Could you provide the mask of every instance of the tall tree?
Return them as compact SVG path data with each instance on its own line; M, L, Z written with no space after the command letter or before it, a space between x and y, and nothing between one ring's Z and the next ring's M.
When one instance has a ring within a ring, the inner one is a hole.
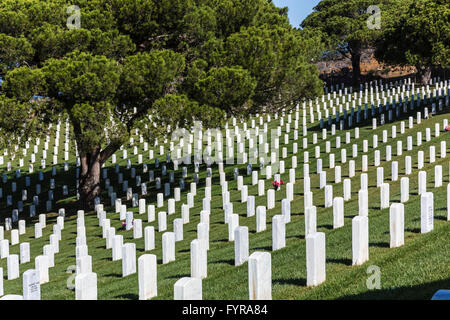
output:
M417 70L422 84L428 84L430 80L433 66L440 66L447 69L450 65L450 2L446 0L422 0L420 1L405 0L398 1L396 6L389 13L382 35L377 42L375 54L377 59L389 64L415 66Z
M377 25L372 21L377 13L377 10L369 10L374 3L372 0L321 0L314 10L300 25L304 28L317 29L328 36L322 39L330 50L335 50L351 60L353 72L353 86L359 85L361 74L361 57L364 50L372 46L380 33ZM393 1L390 0L379 0L376 4L382 13ZM380 27L382 27L383 20L382 18Z
M284 10L280 10L267 0L79 0L77 4L80 10L79 25L69 26L66 21L78 21L76 8L67 11L72 2L67 0L8 0L0 3L0 75L4 80L0 89L0 141L2 146L25 142L28 138L45 135L49 124L61 116L68 117L72 126L81 162L79 190L83 207L92 208L94 198L100 194L100 167L128 139L136 127L149 141L166 136L177 127L189 127L197 119L207 127L220 127L225 115L245 116L252 112L292 106L305 97L313 97L321 92L322 86L316 67L309 62L313 54L304 49L317 47L317 39L290 26Z

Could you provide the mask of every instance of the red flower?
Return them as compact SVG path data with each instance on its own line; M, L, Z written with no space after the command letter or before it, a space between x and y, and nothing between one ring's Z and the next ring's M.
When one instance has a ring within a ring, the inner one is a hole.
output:
M273 186L279 188L283 183L284 185L284 181L280 180L281 181L274 181L272 184Z
M278 181L275 181L271 184L276 185L280 185L284 184L284 181L282 180Z

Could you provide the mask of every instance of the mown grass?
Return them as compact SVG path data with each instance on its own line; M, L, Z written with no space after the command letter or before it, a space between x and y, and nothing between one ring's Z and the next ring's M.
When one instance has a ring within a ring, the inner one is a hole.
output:
M246 165L225 165L231 200L234 205L234 212L239 214L239 224L250 227L250 253L257 251L270 251L272 256L273 299L429 299L437 289L450 287L450 245L449 238L450 224L447 220L446 187L449 180L449 156L440 159L440 141L447 141L447 153L450 143L448 133L434 138L434 124L448 118L448 114L441 114L408 129L407 121L405 134L400 134L400 125L397 121L397 138L391 139L391 124L380 126L374 131L371 126L360 127L360 139L354 139L354 129L350 130L353 142L345 144L345 131L338 131L332 138L329 132L326 140L322 140L322 133L313 125L309 125L308 149L302 149L302 135L299 129L295 193L294 200L291 204L291 221L286 227L286 248L272 252L272 237L271 220L274 215L281 213L281 201L285 196L285 186L276 195L276 208L267 211L267 230L256 234L256 216L246 218L246 203L240 203L240 194L233 179L233 168L237 166L248 187L248 195L257 195L257 185L251 186L251 176L246 175ZM228 242L228 227L224 223L221 193L217 166L214 165L210 223L210 249L208 253L208 276L203 282L203 299L248 299L248 263L234 267L234 242ZM111 225L116 228L116 234L124 235L124 242L136 242L137 256L148 253L158 255L158 299L173 299L173 284L180 278L190 275L190 242L196 238L196 227L200 220L206 172L204 164L200 169L195 206L190 211L190 223L184 226L184 240L176 243L176 261L162 265L161 233L156 232L156 250L144 252L144 239L133 239L132 231L118 230L121 223L104 190L103 199ZM67 268L75 264L76 206L74 199L75 171L73 166L70 171L56 177L57 188L55 209L66 207L66 217L59 253L55 255L55 267L50 268L50 282L41 286L42 299L74 299L74 291L66 287L75 274L67 273ZM111 249L107 250L95 213L87 213L85 219L87 242L93 263L93 270L98 276L98 299L138 299L138 279L136 274L122 278L121 261L111 261ZM306 249L304 235L303 182L303 151L309 151L311 186L314 195L313 202L317 207L317 230L326 234L327 281L316 288L306 287ZM404 156L412 155L413 172L410 176L410 199L405 205L405 246L389 249L389 209L380 210L380 191L376 187L376 169L373 164L372 134L379 134L378 148L381 152L381 165L384 169L385 181L390 183L390 202L400 202L400 179L404 174ZM358 192L360 185L362 146L363 140L369 140L369 172L369 261L361 266L351 266L351 219L358 214ZM345 203L345 226L334 230L332 208L324 208L324 190L319 189L319 177L316 173L315 146L320 146L323 169L327 171L327 184L333 184L333 196L343 196L343 183L334 184L334 169L329 169L329 155L325 153L325 143L331 141L332 150L336 155L336 165L342 166L342 180L348 177L348 160L356 160L356 174L351 180L352 198ZM417 194L417 153L420 149L425 151L425 166L422 170L427 171L427 189L433 192L435 209L434 230L427 234L420 234L420 198ZM29 218L27 210L20 214L20 219L27 219L27 232L19 238L21 242L31 242L31 262L19 266L21 273L34 267L34 258L42 253L42 247L48 243L58 213L47 214L47 224L41 239L34 239L33 223L37 221L37 217ZM176 206L176 213L167 217L168 232L173 230L173 220L181 216L181 204L185 203L194 168L189 166L185 190ZM5 294L22 294L22 279L6 280L6 259L1 259L0 265L3 269ZM366 285L367 267L377 265L381 272L381 290L369 290ZM399 161L399 181L390 181L391 162L385 162L385 145L392 145L392 161ZM117 152L118 163L133 192L140 192L125 167L126 163ZM444 186L434 189L434 165L443 165ZM148 174L142 173L142 166L137 164L137 155L132 155L132 146L127 146L129 156L143 182L148 182ZM287 167L281 179L288 181L288 170L291 166L293 131L291 127L288 158L283 159ZM108 176L122 200L125 195L116 183L117 177L110 162L108 162ZM347 150L347 163L340 164L340 150L335 151L335 139L341 136L341 146ZM154 183L148 183L147 203L156 203L156 192ZM157 220L148 224L146 214L138 215L137 208L129 208L143 221L143 226L154 225L157 232ZM430 145L436 145L436 163L428 163ZM66 199L62 198L62 184L69 184L72 196ZM48 185L43 183L43 199L37 213L43 213ZM399 139L403 141L403 154L396 157L396 143ZM407 135L413 136L414 150L406 151ZM432 128L432 141L425 142L425 127ZM389 143L381 143L382 130L388 130ZM416 147L416 134L423 131L423 144ZM256 206L267 204L266 196L256 197ZM11 207L0 209L3 218L11 215ZM352 158L352 144L358 144L358 158ZM10 254L19 254L19 245L10 246ZM3 187L4 198L9 194L10 180ZM318 144L312 145L312 132L318 133ZM18 194L24 184L24 174L18 181ZM280 121L273 120L268 128L275 128ZM175 176L175 187L181 175L179 170ZM280 138L280 156L284 141L283 134ZM37 175L32 173L32 185L37 182ZM46 170L46 180L50 177L50 165ZM155 177L160 176L161 167L155 170ZM167 210L167 203L156 212ZM265 181L267 190L273 180ZM169 179L168 173L163 179L162 184ZM140 149L146 160L148 154ZM162 165L166 158L159 156ZM130 207L132 201L123 201ZM155 157L159 152L159 148L155 148ZM10 239L9 230L4 237ZM75 156L71 149L71 160ZM59 165L58 174L63 170Z

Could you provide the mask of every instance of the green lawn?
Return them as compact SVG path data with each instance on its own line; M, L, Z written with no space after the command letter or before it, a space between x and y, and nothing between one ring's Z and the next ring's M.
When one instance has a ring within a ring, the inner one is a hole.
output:
M271 218L281 212L281 201L285 196L285 186L276 195L276 208L267 211L267 230L256 234L256 216L246 218L246 203L240 203L240 194L233 179L233 165L225 166L230 194L235 213L239 214L239 224L250 227L250 253L257 251L269 251L272 255L272 271L273 299L429 299L436 290L450 287L450 224L447 220L446 188L449 181L450 143L449 132L434 138L434 124L450 117L444 113L408 129L407 117L405 134L400 134L400 125L397 121L397 137L390 140L392 123L380 126L375 130L369 125L360 128L360 139L354 139L354 129L350 130L353 143L358 144L359 153L356 162L356 175L351 179L352 199L344 203L345 227L333 230L332 208L324 208L324 190L319 190L319 177L316 173L315 146L320 146L323 169L327 171L327 184L333 184L333 196L343 196L343 183L334 184L334 169L330 169L321 130L308 131L308 149L302 149L301 118L299 124L298 151L294 200L291 204L291 221L286 227L286 248L271 252L272 239ZM55 255L55 267L49 269L50 282L41 286L42 299L75 299L74 291L66 288L74 274L67 273L68 266L75 265L76 209L74 198L75 170L72 166L68 173L59 164L55 199L62 199L62 184L69 185L72 197L58 201L54 206L54 214L47 214L47 224L41 239L34 239L34 226L38 216L29 220L27 206L19 219L27 219L27 233L19 238L21 242L30 242L31 262L20 266L20 273L34 267L34 258L42 253L42 247L48 243L58 208L66 208L66 217L59 253ZM234 243L228 241L228 227L224 223L218 168L214 165L210 223L210 249L208 253L208 277L203 280L203 299L248 299L248 280L247 263L234 267ZM176 243L176 261L162 265L161 233L156 232L156 250L144 252L144 239L133 239L132 231L117 230L121 224L105 192L103 199L112 227L116 227L116 234L124 235L124 242L136 242L137 256L148 253L158 256L158 299L173 299L173 284L182 277L190 275L190 242L196 238L196 227L200 220L206 170L204 164L199 171L200 182L195 199L195 207L190 209L190 223L184 226L184 240ZM87 213L85 219L87 242L93 261L93 270L98 276L98 299L138 299L138 279L136 274L122 278L121 261L111 261L111 249L106 249L95 213ZM306 287L306 248L304 235L303 184L303 151L309 151L311 186L314 195L313 202L317 207L317 231L326 233L327 281L315 288ZM404 156L412 155L413 172L410 176L410 200L405 205L405 246L389 249L389 209L380 210L380 191L376 187L376 169L373 164L372 134L378 134L378 149L381 153L381 165L384 169L385 182L390 183L390 202L400 202L400 179L404 173ZM358 191L360 187L362 144L365 139L369 141L369 238L370 246L369 261L360 266L352 266L351 237L351 219L358 214ZM434 230L427 234L420 234L420 198L417 194L417 153L420 149L425 152L425 166L422 170L427 171L427 190L433 192L435 209ZM334 137L328 136L337 164L342 166L342 180L348 177L348 162L352 159L352 144L345 144L345 131L338 131ZM167 217L168 232L173 230L173 220L181 216L181 203L187 203L186 197L194 169L189 165L186 187L176 205L176 213ZM6 259L1 259L0 265L3 269L5 294L22 294L22 279L6 280L7 268ZM381 290L369 290L366 285L367 267L377 265L381 272ZM392 145L392 161L399 161L399 180L394 182L390 181L391 162L385 162L386 145ZM118 163L133 192L140 192L126 167L126 160L121 159L122 152L117 152ZM6 195L10 194L10 179L7 184L3 186L3 198L0 203L2 221L11 214L13 207L6 208ZM443 165L444 183L442 188L434 189L434 165ZM128 154L143 182L148 182L148 174L142 173L142 165L137 165L137 155L133 155L133 147L127 146ZM292 155L293 127L292 122L288 158L284 159L286 170L281 179L288 181ZM251 187L251 176L246 176L246 165L237 165L248 187L248 195L257 195L257 185ZM125 195L116 183L117 177L109 160L107 167L111 183L122 200ZM340 164L340 150L335 150L335 136L342 136L340 145L347 150L347 163ZM157 202L154 182L148 184L147 204ZM59 159L63 163L64 124L61 126ZM428 163L430 145L436 145L436 163ZM43 212L48 185L43 183L41 203L38 214ZM447 158L440 159L440 141L447 141ZM143 226L154 225L157 232L157 221L148 224L146 214L139 216L134 207L135 217L143 219ZM24 174L18 182L14 203L19 199L19 193L25 182ZM396 143L399 139L403 141L403 156L396 156ZM413 136L413 151L406 151L407 135ZM432 140L425 143L425 127L431 128ZM416 147L416 133L423 132L423 144ZM256 197L256 206L267 204L266 196ZM388 130L388 143L381 143L382 130ZM312 145L312 132L318 132L318 144ZM10 247L10 254L19 254L19 245ZM268 128L276 128L279 120L272 120ZM31 186L38 182L37 174L32 174ZM46 181L50 178L51 166L47 164ZM48 154L50 161L54 137L52 137ZM280 158L284 140L283 134L280 138ZM175 187L181 174L180 169L175 176ZM167 211L167 200L164 207L155 212ZM74 166L74 151L71 147L71 159ZM161 167L155 171L155 177L160 176ZM140 150L146 161L149 154ZM5 238L10 240L10 232L6 231ZM170 178L167 173L161 185ZM266 188L270 188L271 178L266 183ZM29 163L30 150L24 164ZM159 155L159 148L155 148L155 156ZM132 201L122 201L130 207ZM311 130L315 130L315 125L308 124ZM166 156L159 156L163 164ZM16 158L12 168L19 162ZM0 170L5 170L6 164Z

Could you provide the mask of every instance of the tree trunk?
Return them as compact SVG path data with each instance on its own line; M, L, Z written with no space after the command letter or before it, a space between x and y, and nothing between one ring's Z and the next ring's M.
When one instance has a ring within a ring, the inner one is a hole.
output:
M416 67L418 72L419 78L419 80L422 85L426 85L429 84L431 78L432 72L432 71L431 67Z
M81 205L84 210L92 210L94 207L94 199L100 196L101 189L100 184L100 175L101 167L103 163L100 156L99 148L93 152L89 154L85 154L80 156L81 164L81 171L79 187L80 201Z
M361 51L359 48L354 48L351 56L352 64L352 77L353 87L357 88L359 91L359 87L361 78L361 66L360 68L361 56L362 56Z

